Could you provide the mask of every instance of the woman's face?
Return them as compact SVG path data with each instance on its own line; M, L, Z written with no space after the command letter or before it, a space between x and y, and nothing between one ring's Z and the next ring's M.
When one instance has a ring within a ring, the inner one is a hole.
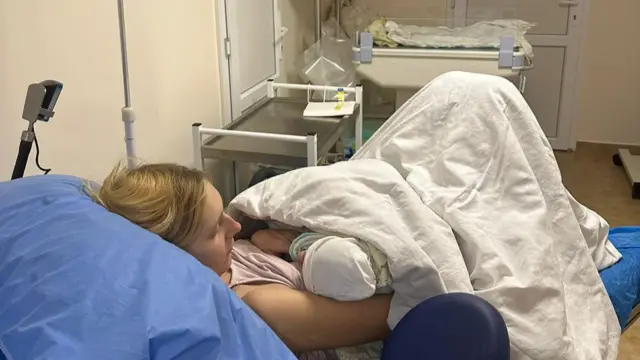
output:
M211 184L207 182L206 187L205 207L203 213L202 227L196 235L196 239L185 249L202 263L210 268L220 275L228 271L231 264L231 252L233 245L235 235L239 232L241 228L240 224L224 213L222 201L221 197L217 191Z

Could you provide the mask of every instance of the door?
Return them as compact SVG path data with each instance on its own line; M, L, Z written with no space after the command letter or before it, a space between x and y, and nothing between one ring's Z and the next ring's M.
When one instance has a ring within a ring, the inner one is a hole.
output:
M281 36L279 0L217 0L220 65L224 113L223 126L237 118L248 108L267 95L266 81L278 77L282 52L280 44Z
M222 120L220 124L223 127L238 117L252 105L267 95L266 80L278 78L282 54L281 42L282 36L279 0L215 0L217 25L216 29L218 44L218 60L220 79L220 89L222 104ZM242 169L238 169L234 163L217 161L214 166L214 183L227 204L235 195L238 186L236 174L242 176Z
M572 139L572 123L574 119L574 104L577 100L577 87L579 47L581 39L582 24L586 24L586 12L582 12L580 0L455 0L455 26L469 25L483 20L504 19L519 19L535 23L535 27L528 32L527 38L534 48L533 69L526 72L527 81L524 95L554 149L568 149L574 146Z

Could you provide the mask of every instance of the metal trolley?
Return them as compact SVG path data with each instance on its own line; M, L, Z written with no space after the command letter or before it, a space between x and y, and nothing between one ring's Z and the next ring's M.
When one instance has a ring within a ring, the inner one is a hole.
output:
M267 83L267 96L250 107L239 117L221 129L205 128L199 122L192 125L194 163L197 168L204 169L204 159L213 159L231 161L234 165L234 182L237 190L238 186L237 181L236 162L256 163L296 168L308 166L316 166L321 158L327 155L344 134L352 130L355 131L355 145L356 151L362 144L363 112L362 108L363 92L362 86L348 87L339 87L278 83L270 79ZM303 113L309 100L286 97L278 97L278 89L300 90L326 92L336 92L340 89L346 93L355 95L356 106L352 114L339 117L304 117Z

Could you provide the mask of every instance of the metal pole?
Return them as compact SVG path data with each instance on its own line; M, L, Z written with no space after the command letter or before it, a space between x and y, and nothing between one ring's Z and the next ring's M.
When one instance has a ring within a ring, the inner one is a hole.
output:
M308 133L306 138L307 148L307 166L311 167L313 166L317 166L318 162L317 135L316 133Z
M193 155L194 165L196 169L200 170L204 170L204 161L202 155L202 140L201 135L202 123L193 123L192 126L192 137Z
M357 151L362 147L363 141L363 89L362 85L357 85L356 90L356 102L358 105L358 115L356 119L355 129L355 133L356 151Z
M248 138L265 139L275 140L280 141L285 141L297 143L304 143L308 140L305 136L291 135L287 134L267 133L248 131L221 129L200 128L200 134L211 135L227 136Z
M137 167L137 162L134 131L135 113L131 105L129 80L128 61L127 53L126 32L124 6L124 0L118 0L118 10L120 37L121 53L123 77L124 99L125 105L122 109L122 120L124 124L125 139L127 159L127 166L129 169Z
M118 9L119 23L120 37L121 51L122 67L123 75L124 93L125 107L131 107L130 94L129 80L128 61L127 53L126 32L125 19L124 8L124 0L118 0Z
M317 42L321 40L322 34L322 19L321 12L322 8L321 4L321 0L315 0L315 42Z
M345 87L325 85L316 85L306 84L308 85L299 84L277 83L273 83L273 89L283 89L302 90L325 91L337 91L341 89L346 93L357 93L357 87Z
M336 27L336 38L340 39L341 25L340 21L341 21L342 0L335 0L335 6L334 4L335 9Z

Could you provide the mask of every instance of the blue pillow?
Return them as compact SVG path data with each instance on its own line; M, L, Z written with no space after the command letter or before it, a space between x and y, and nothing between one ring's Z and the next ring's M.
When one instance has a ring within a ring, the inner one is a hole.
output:
M85 194L83 181L75 177L47 175L0 183L0 350L9 359L263 359L296 359L269 328L222 283L218 276L186 253L149 232L108 211L96 204Z

